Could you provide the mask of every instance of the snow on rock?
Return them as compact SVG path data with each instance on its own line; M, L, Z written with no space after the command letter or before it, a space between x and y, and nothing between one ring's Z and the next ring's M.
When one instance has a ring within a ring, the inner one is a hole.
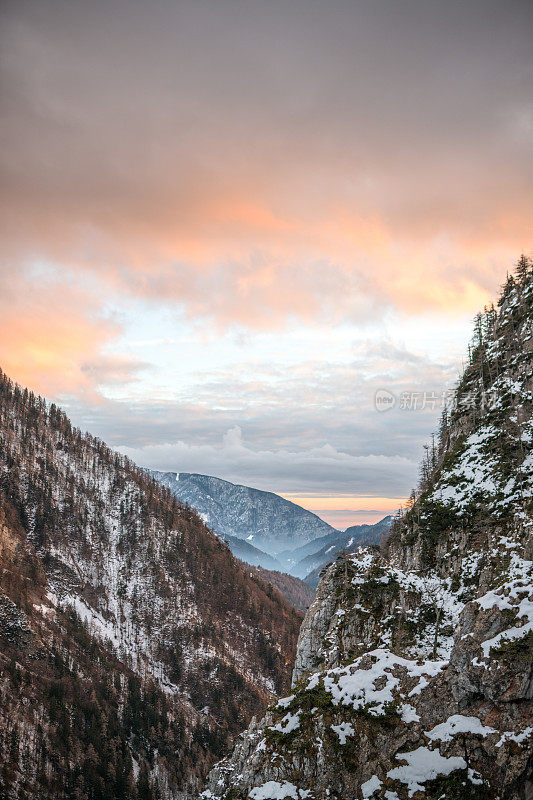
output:
M516 552L512 552L508 571L509 579L497 588L489 591L475 601L483 610L490 610L496 608L500 611L509 612L514 620L520 624L508 627L494 636L485 640L481 644L485 658L489 657L491 649L500 647L504 644L522 639L533 631L533 561L522 559Z
M310 792L299 789L293 784L287 781L281 783L277 781L268 781L260 786L252 789L249 793L250 800L285 800L285 798L292 798L292 800L299 800L307 797Z
M517 744L521 745L526 742L533 737L533 727L526 727L523 731L519 732L504 732L501 737L499 741L496 743L496 747L500 747L507 742L511 741Z
M362 784L361 788L362 796L363 800L372 797L372 795L380 789L382 785L382 781L374 774L369 780Z
M299 728L300 724L300 713L293 714L289 713L284 716L280 722L275 725L270 727L269 730L279 732L285 734L291 733Z
M279 699L276 705L277 707L281 708L285 708L290 705L290 704L294 699L295 695L293 694L286 697Z
M468 717L460 714L450 716L444 723L440 723L425 734L432 741L438 740L444 742L450 742L454 736L460 733L466 733L479 735L484 737L497 732L494 728L483 725L477 717Z
M403 704L401 711L401 717L402 721L406 723L415 722L419 721L420 717L413 706L409 704Z
M419 664L414 661L397 656L388 650L378 649L365 654L352 665L328 671L323 677L324 689L332 695L334 705L349 705L355 710L364 708L373 716L385 715L388 706L398 699L393 691L400 688L400 676L394 672L399 668L410 678L435 675L445 666L447 662L426 662Z
M431 750L426 747L420 747L413 751L397 754L396 758L401 761L405 761L406 765L399 766L387 772L387 777L401 782L407 785L410 798L418 791L424 791L423 784L442 775L446 776L456 770L466 769L467 765L463 757L443 757L438 750Z
M342 745L346 744L347 738L348 736L352 736L356 733L353 727L350 723L344 722L337 725L331 725L331 729L338 735L340 744Z

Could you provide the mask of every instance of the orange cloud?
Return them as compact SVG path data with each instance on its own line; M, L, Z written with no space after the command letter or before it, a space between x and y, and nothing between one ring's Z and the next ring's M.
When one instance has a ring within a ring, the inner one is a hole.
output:
M13 379L49 397L56 397L63 394L75 394L97 402L101 399L96 389L100 382L126 381L140 365L125 358L102 353L119 333L118 325L100 315L99 299L86 290L48 279L44 275L29 273L10 280L0 280L0 366Z
M85 276L97 283L100 297L118 296L123 305L135 298L163 304L176 304L195 320L208 318L218 326L242 325L254 329L280 329L291 319L330 324L348 319L359 322L377 317L390 307L408 315L433 310L473 313L493 296L506 268L523 248L518 232L522 227L510 217L498 229L496 240L415 236L413 231L400 230L377 213L365 217L342 205L326 203L320 219L308 209L276 211L274 205L245 194L245 187L235 187L225 195L197 194L180 205L153 195L130 204L120 197L95 219L94 210L74 207L65 213L53 202L17 210L16 196L5 219L11 264L22 264L32 252L56 263L63 274L64 287L49 305L42 303L38 315L23 291L20 317L29 316L28 322L17 321L21 342L16 372L22 375L22 362L42 372L53 348L77 387L87 387L91 375L72 365L76 348L81 355L78 366L94 358L116 335L112 325L98 318L100 299L93 295L89 314L84 300L60 302L69 295L65 287ZM48 344L35 343L35 329L48 329ZM13 268L3 266L6 279Z
M294 315L309 320L359 319L389 306L408 313L434 308L472 310L496 289L506 265L527 247L532 212L529 96L530 14L522 7L502 25L489 15L473 13L466 3L451 27L446 3L431 8L433 37L419 36L420 15L428 4L396 15L372 7L370 16L355 3L310 12L308 3L296 1L290 8L230 9L221 4L132 3L128 14L103 12L98 4L52 2L43 17L40 3L8 4L2 29L6 87L0 166L5 194L1 222L7 273L35 257L60 265L66 274L81 267L100 281L104 291L182 304L192 316L209 315L223 325L280 326ZM498 48L487 48L486 24L498 32ZM83 41L71 33L83 29Z

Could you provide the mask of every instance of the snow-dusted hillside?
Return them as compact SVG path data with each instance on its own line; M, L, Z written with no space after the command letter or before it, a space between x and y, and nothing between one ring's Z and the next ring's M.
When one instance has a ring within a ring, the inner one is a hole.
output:
M151 471L152 475L171 490L175 496L195 509L210 528L219 536L229 535L243 539L273 557L287 549L292 550L305 543L320 537L337 533L332 527L312 513L273 493L231 483L215 477L195 474Z
M13 384L0 371L0 796L43 799L177 798L191 792L213 760L221 755L233 734L276 693L288 684L300 617L273 587L235 561L227 546L209 532L199 517L147 474L96 439L73 429L63 411Z
M366 548L338 560L327 569L300 632L292 690L239 738L232 754L213 769L202 797L211 800L325 800L332 797L341 800L529 800L533 795L533 281L531 265L522 258L517 278L507 281L497 310L487 309L478 319L468 365L457 390L454 408L443 416L438 442L422 465L422 482L404 516L396 522L384 548Z

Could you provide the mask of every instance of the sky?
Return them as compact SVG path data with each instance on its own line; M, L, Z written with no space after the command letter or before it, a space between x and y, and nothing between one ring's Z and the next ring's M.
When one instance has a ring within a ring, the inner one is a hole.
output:
M521 252L531 253L533 146L533 5L527 1L339 0L4 0L0 9L1 148L0 367L14 379L62 405L76 423L149 468L210 474L279 493L314 511L338 528L378 519L399 507L414 485L423 448L460 373L474 314L492 299ZM376 407L376 391L393 402Z

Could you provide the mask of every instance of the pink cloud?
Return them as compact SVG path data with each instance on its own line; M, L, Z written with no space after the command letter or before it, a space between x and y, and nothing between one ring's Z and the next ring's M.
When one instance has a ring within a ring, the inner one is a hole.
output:
M106 354L104 349L114 341L120 330L118 325L101 314L101 297L74 283L65 283L42 272L30 271L14 277L5 275L0 279L0 366L11 378L49 397L57 397L63 394L76 394L94 402L100 402L97 386L101 383L127 382L144 365L126 357Z

